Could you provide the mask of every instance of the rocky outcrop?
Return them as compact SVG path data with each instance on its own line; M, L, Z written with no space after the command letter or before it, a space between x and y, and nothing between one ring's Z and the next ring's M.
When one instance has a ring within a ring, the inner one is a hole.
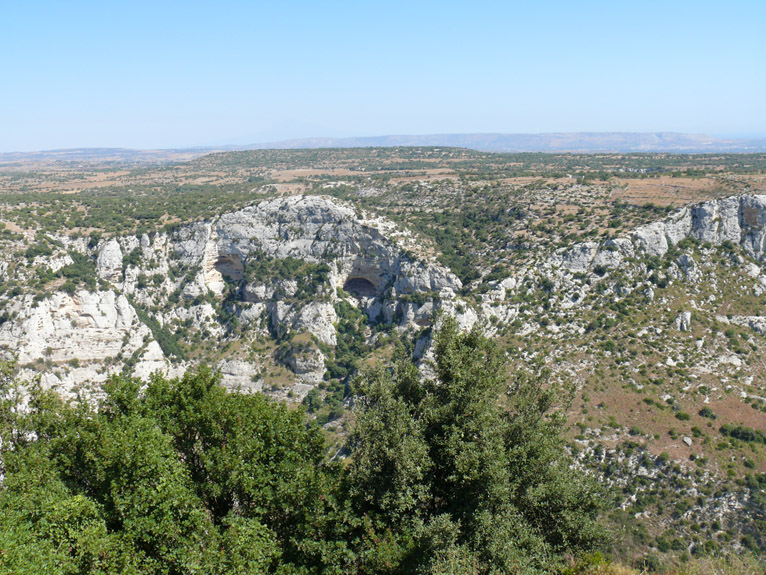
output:
M747 252L756 257L762 256L766 250L766 195L743 195L709 201L681 209L667 220L650 224L637 229L631 236L635 245L651 255L664 255L670 247L687 238L693 238L699 241L718 245L728 241L742 246Z
M337 342L337 289L347 288L351 302L375 320L401 323L400 329L429 326L437 298L452 298L462 287L458 278L431 259L413 257L413 236L384 219L368 219L349 207L327 197L297 196L271 199L210 220L181 226L171 233L121 237L101 241L96 249L90 251L84 238L75 247L61 240L62 250L46 257L45 266L55 270L73 262L66 250L74 249L95 259L97 277L113 286L113 291L65 293L52 292L41 301L28 296L2 308L9 318L0 328L0 347L23 363L45 372L51 384L66 386L76 378L99 382L128 362L140 377L171 368L147 323L156 321L166 341L176 331L210 341L238 337L247 340L272 334L278 337L306 333L319 345L333 347ZM282 259L290 257L312 264L326 264L330 271L319 280L279 275L256 281L245 274L249 263L266 258ZM314 385L323 378L325 357L314 343L292 349L283 363L292 369L301 385ZM225 386L261 389L253 379L259 370L250 362L229 357L219 365ZM140 321L131 301L151 318ZM236 336L229 331L236 325Z
M300 309L292 323L292 328L297 331L305 331L311 333L321 342L327 345L336 346L336 332L334 326L338 319L334 306L328 302L312 302Z
M251 281L242 286L240 296L244 302L266 306L242 308L239 316L244 325L253 325L266 313L272 333L280 338L289 332L308 332L324 345L335 346L337 340L335 325L338 319L333 303L337 288L343 288L358 300L360 308L374 320L393 321L416 328L428 325L433 315L433 304L396 304L397 297L421 293L450 298L463 287L459 279L447 269L431 261L414 258L404 246L408 235L386 221L365 219L350 208L326 197L310 196L292 196L268 200L207 222L203 222L180 228L171 239L172 249L185 268L199 271L183 286L183 296L193 298L209 293L222 294L227 283L243 281L248 262L265 256L278 259L293 258L311 263L329 263L330 274L326 285L315 286L315 299L295 301L299 278L275 278L265 282ZM285 363L302 381L317 382L324 373L324 357L317 351L306 357L296 356Z
M638 249L650 255L661 256L667 252L670 246L676 245L689 236L692 229L691 215L688 208L684 208L667 220L643 226L634 231L631 238Z
M254 302L263 302L272 300L276 298L290 298L294 296L298 289L297 281L293 279L281 279L268 284L262 284L254 282L245 285L243 289L243 297L245 301Z
M316 385L322 381L325 371L325 359L321 352L313 346L299 345L294 345L289 348L284 359L286 364L290 369L294 373L298 376L299 381L305 384Z
M591 296L610 270L623 270L632 283L613 287L617 298L640 288L651 300L654 295L647 268L635 265L644 255L661 255L688 237L713 244L733 242L757 257L763 256L766 242L766 196L747 195L706 202L680 210L664 221L642 226L626 237L577 244L530 263L516 276L494 281L470 303L457 295L463 288L458 278L430 257L415 255L414 237L391 222L368 217L333 199L316 196L277 197L207 221L181 226L173 232L106 240L90 251L84 238L45 257L45 266L54 269L73 263L68 251L84 253L95 259L97 277L113 286L113 291L32 294L3 299L4 324L0 325L0 350L18 357L20 364L45 372L45 381L66 387L79 380L101 381L127 363L143 378L154 371L173 371L154 336L164 345L177 332L189 341L234 343L235 356L219 364L226 387L260 390L259 372L247 350L254 340L272 335L293 347L279 360L293 371L303 391L323 379L326 355L338 342L336 327L343 312L339 299L344 298L375 322L391 324L398 330L428 331L438 310L454 315L464 329L479 323L491 334L511 325L521 335L541 329L552 332L569 328L568 322L539 325L521 307L542 290L551 296L549 304L570 314ZM682 278L693 281L705 272L706 261L683 251L668 267L657 269L652 281ZM290 257L311 264L325 264L320 277L288 277L290 272L270 274L267 262ZM760 265L750 262L743 271L753 280L756 295L766 288ZM675 326L681 331L691 330L691 317L681 314ZM760 316L740 320L757 331L763 329ZM148 315L139 320L133 303ZM8 264L0 261L0 274L7 274ZM61 283L51 282L45 289L57 290ZM304 345L292 346L297 335ZM248 266L259 263L256 274ZM364 337L374 338L372 329Z
M92 293L82 290L70 296L64 293L57 293L33 306L30 296L17 303L18 315L16 321L4 324L0 329L0 347L15 350L19 364L31 363L39 359L47 359L58 362L65 362L76 358L81 361L101 360L122 354L129 356L143 345L144 339L150 336L150 330L138 321L135 311L124 296L118 296L112 291Z
M615 238L607 240L601 245L595 242L584 242L576 245L571 248L558 250L551 258L550 263L555 266L563 268L573 273L586 273L596 270L607 270L619 267L625 259L635 256L635 249L633 243L628 238Z
M111 291L91 292L81 290L73 294L55 293L35 305L31 296L24 296L16 300L9 306L16 318L0 326L0 351L7 357L13 357L22 368L22 379L30 379L35 371L46 371L43 383L67 394L78 384L104 382L111 373L122 371L123 362L130 360L134 365L135 375L145 377L155 371L174 373L157 343L153 341L150 329L139 320L135 311L124 295L118 295Z
M334 262L333 285L342 286L351 279L363 279L373 286L375 297L392 288L401 294L449 289L456 292L462 287L459 279L447 269L430 262L415 260L393 239L396 235L389 228L384 235L379 221L366 220L350 208L325 197L313 196L292 196L269 200L220 217L216 220L182 228L174 238L174 251L186 266L200 266L205 275L205 285L215 293L220 285L220 276L240 280L244 264L250 258L264 254L276 258L291 257L313 263ZM248 294L255 300L266 297L269 287L260 288L255 285L248 287Z
M99 278L116 284L122 280L123 266L123 257L121 248L119 242L115 239L111 239L102 243L99 249L96 261L96 267Z
M745 326L762 335L766 335L766 317L760 316L733 316L730 318L725 318L731 323L738 325Z
M674 323L676 328L681 331L690 331L691 325L692 316L691 312L686 311L679 314Z
M553 266L565 269L573 273L585 273L616 268L626 259L643 253L652 256L663 256L672 247L689 238L714 245L719 245L728 242L739 245L756 258L763 257L766 250L766 195L743 195L714 200L682 208L665 220L639 227L627 237L610 239L603 243L584 242L567 249L559 249L549 260ZM692 262L679 262L686 272L693 269Z
M145 379L155 372L159 372L168 375L180 375L183 369L181 366L171 366L169 362L165 357L159 344L155 341L150 341L142 352L136 365L133 370L133 376Z
M241 360L231 359L221 360L217 367L221 375L221 384L230 391L236 391L250 393L261 391L263 383L259 376L259 370L257 366L250 362Z

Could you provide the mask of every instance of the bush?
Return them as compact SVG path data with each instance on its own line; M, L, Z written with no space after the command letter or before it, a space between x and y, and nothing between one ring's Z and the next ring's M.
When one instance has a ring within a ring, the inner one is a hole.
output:
M63 267L56 273L58 277L67 278L63 289L71 294L79 287L84 287L90 291L95 291L96 287L97 274L95 265L92 259L85 255L75 252L70 252L69 255L74 262Z
M725 424L718 429L723 435L747 442L766 444L766 433L759 430L754 429L741 425Z
M435 379L425 381L401 348L392 368L372 370L356 381L356 422L347 447L352 459L345 466L327 461L321 429L308 422L303 411L271 402L261 395L228 394L219 384L220 377L204 367L171 381L156 374L149 382L114 376L99 395L67 404L52 392L33 385L25 409L18 409L24 398L13 390L11 368L0 363L0 457L4 478L0 493L0 573L110 573L175 574L196 573L369 574L555 571L563 554L591 550L604 536L597 516L606 500L596 482L574 469L561 437L563 417L555 408L557 391L545 370L518 373L509 388L503 357L496 346L477 332L459 334L454 320L445 320L435 339ZM321 406L316 420L327 421L342 416L341 403ZM328 385L328 397L334 397L343 385Z

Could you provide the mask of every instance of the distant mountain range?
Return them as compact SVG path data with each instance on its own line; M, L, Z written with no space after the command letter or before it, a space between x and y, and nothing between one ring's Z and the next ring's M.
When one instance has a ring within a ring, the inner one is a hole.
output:
M459 147L491 152L649 152L704 153L730 152L735 153L766 152L766 140L723 139L697 134L688 134L664 132L654 133L607 132L580 132L575 133L519 134L482 133L468 134L403 135L350 138L312 138L288 140L247 146L252 149L277 149L410 146L436 146Z
M520 134L483 133L467 134L399 135L343 138L306 138L254 144L245 146L227 146L156 150L137 150L118 148L85 148L13 153L0 153L0 167L16 164L76 162L93 163L98 162L148 164L188 160L217 151L273 149L343 148L412 146L438 146L467 148L487 152L519 152L642 153L745 153L766 152L766 139L722 139L699 134L688 134L667 132L647 133L617 132L580 132L575 133Z

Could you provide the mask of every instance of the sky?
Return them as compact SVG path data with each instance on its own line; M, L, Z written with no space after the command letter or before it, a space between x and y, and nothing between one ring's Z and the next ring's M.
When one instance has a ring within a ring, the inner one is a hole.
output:
M293 138L489 132L518 133L597 131L668 131L731 136L766 137L766 0L562 1L472 1L304 2L286 0L265 2L97 1L0 0L0 152L82 147L161 148L236 145Z

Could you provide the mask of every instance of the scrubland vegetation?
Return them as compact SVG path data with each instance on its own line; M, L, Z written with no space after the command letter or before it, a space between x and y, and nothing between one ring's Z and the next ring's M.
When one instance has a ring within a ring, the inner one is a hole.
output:
M450 326L437 339L434 379L421 382L411 362L411 344L383 319L367 317L339 287L333 300L338 345L328 346L305 332L261 332L244 343L236 310L247 282L275 286L275 296L292 304L328 300L327 265L290 258L253 257L237 281L228 278L224 295L170 293L165 300L131 296L132 305L168 358L213 363L234 354L258 358L265 391L279 391L287 377L288 358L320 349L326 358L324 378L297 407L255 395L225 394L209 370L194 370L178 381L156 377L145 387L127 377L112 379L103 395L70 404L36 387L24 412L9 373L3 377L0 573L505 573L630 574L653 572L686 574L761 573L766 545L766 366L762 357L766 336L736 321L737 316L766 315L766 297L746 269L763 264L732 243L715 246L687 239L660 257L629 257L620 268L572 274L577 291L534 273L542 260L580 241L602 245L693 201L766 190L766 155L492 154L447 148L263 151L214 154L186 163L145 168L110 166L95 180L66 165L39 171L0 170L0 244L12 254L1 301L29 293L39 302L54 290L105 289L92 258L66 246L73 240L95 245L105 237L160 232L286 193L326 194L410 230L416 240L412 258L434 257L462 279L464 302L477 305L505 278L519 278L519 287L488 306L514 307L514 319L490 322L494 343L475 332L460 336ZM138 290L160 292L165 278L135 250L125 255L124 268L140 270ZM191 311L209 305L216 317L199 330L180 316L161 323L164 301ZM30 279L14 271L58 254L71 258L56 270L41 266ZM404 303L434 302L434 293L402 296ZM683 311L691 311L691 325L683 329L674 324ZM171 265L168 276L197 274Z

